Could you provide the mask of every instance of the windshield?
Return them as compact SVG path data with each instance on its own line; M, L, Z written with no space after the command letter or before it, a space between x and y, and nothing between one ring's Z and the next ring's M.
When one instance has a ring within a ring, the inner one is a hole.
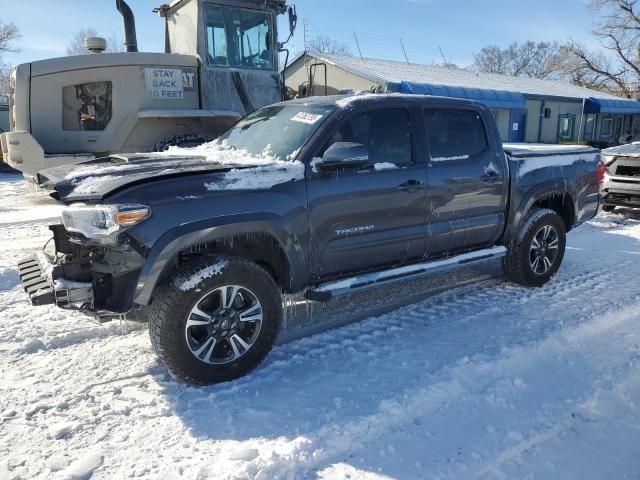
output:
M220 137L220 142L227 146L241 150L245 150L254 155L269 155L282 160L293 160L297 153L318 128L325 119L337 108L333 105L314 106L294 105L275 105L259 109L241 120L233 127Z

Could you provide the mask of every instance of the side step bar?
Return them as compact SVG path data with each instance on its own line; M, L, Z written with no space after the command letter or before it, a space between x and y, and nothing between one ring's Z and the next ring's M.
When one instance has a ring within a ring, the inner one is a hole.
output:
M429 275L459 268L486 261L503 257L507 255L507 249L502 246L496 246L491 248L475 251L439 260L398 267L383 271L375 272L319 285L307 291L305 296L308 300L326 302L338 297L384 285L396 283Z

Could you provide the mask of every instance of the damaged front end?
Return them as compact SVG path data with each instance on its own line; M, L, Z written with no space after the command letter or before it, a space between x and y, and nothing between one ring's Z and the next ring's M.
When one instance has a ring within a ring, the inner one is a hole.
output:
M25 290L34 306L54 304L62 308L69 308L89 311L94 309L94 296L90 266L90 252L82 246L70 242L63 225L52 225L48 228L52 231L55 248L55 255L50 255L41 250L18 264L18 271Z
M43 250L19 262L18 269L25 290L34 306L54 304L63 309L76 310L93 316L102 322L131 315L134 309L133 296L139 275L146 256L145 248L141 246L133 239L110 224L103 225L109 234L101 237L89 229L78 228L77 215L73 218L63 215L65 225L53 225L49 227L53 235L54 253L47 253ZM130 221L130 211L119 217L123 223Z

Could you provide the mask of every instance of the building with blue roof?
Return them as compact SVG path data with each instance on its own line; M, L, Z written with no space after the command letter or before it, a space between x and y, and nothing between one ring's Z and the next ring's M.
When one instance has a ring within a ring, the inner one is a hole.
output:
M443 96L470 99L484 104L493 112L504 142L563 143L586 142L601 146L615 145L640 139L640 102L622 98L564 82L477 72L465 69L441 67L342 55L333 55L304 52L290 62L284 73L286 85L298 95L319 95L346 92L371 91Z

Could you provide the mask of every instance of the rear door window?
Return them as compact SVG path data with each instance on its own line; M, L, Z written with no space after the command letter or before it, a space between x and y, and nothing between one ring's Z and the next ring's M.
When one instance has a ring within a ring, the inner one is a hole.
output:
M488 147L488 143L486 133L482 119L478 113L472 110L452 109L425 109L426 134L429 142L431 161L447 161L464 160L484 152Z

